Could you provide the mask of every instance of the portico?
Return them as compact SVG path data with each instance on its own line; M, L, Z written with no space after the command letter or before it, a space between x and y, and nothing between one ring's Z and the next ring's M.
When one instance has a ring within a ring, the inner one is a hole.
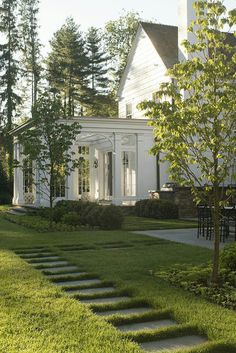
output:
M77 137L73 145L73 150L80 160L80 166L71 173L57 189L56 201L63 199L70 200L77 200L81 199L99 202L110 202L117 205L127 204L132 204L137 200L148 197L148 190L156 189L157 185L157 177L156 158L148 153L153 144L152 130L147 124L147 120L137 120L94 118L74 118L66 121L70 124L76 120L81 124L81 132ZM40 172L33 166L27 166L27 168L16 168L15 173L15 186L13 203L22 205L29 204L37 206L48 206L48 201L44 194L40 190L40 185L37 184L37 174ZM20 151L20 146L17 141L17 135L15 138L15 158L20 161L20 165L24 165ZM30 174L34 176L30 182Z

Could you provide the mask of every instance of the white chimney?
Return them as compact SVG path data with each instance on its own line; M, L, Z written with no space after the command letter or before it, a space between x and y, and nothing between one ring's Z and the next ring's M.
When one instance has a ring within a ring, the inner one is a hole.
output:
M195 39L194 35L192 33L188 32L188 28L193 20L195 20L195 10L193 9L193 5L196 0L178 0L178 35L179 55L179 59L180 61L188 59L188 55L185 50L181 43L182 43L182 41L187 39L190 43L194 43Z

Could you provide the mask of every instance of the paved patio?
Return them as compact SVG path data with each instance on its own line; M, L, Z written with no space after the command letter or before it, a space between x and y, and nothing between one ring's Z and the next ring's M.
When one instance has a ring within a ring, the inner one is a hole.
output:
M146 235L151 237L164 239L166 240L173 241L186 244L203 247L206 248L213 249L213 241L206 240L204 237L197 238L197 230L198 229L195 228L191 229L184 229L162 230L156 230L140 231L136 231L132 233ZM220 247L223 248L229 241L220 244Z

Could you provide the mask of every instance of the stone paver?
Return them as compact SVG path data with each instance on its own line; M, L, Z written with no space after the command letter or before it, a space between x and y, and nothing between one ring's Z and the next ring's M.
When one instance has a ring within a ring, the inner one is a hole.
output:
M80 299L80 303L81 302L84 304L107 304L116 303L124 301L130 300L131 298L127 296L122 296L118 297L112 297L104 298L86 299Z
M158 238L177 242L206 248L213 249L213 241L207 240L203 237L197 238L197 230L198 229L195 228L191 229L184 229L162 230L156 230L142 231L138 231L132 232L136 234L146 235L150 237ZM223 248L227 242L226 243L221 243L219 247Z
M53 279L61 279L63 280L66 276L66 280L67 278L69 279L71 278L72 280L75 276L76 277L84 275L86 275L89 273L85 272L71 272L73 273L67 272L69 273L61 274L44 274L48 277L46 278Z
M61 286L71 287L76 286L80 286L94 284L99 284L103 282L99 279L82 279L80 280L76 280L72 281L68 280L65 281L55 282L56 285Z
M166 339L158 341L148 342L142 343L140 344L143 349L149 352L159 352L164 351L168 349L174 349L190 347L204 343L208 340L207 339L203 337L195 335L189 335L191 336L187 336L172 338Z
M23 259L27 260L29 258L33 258L42 257L42 258L46 256L49 256L54 255L50 252L41 252L43 253L38 252L36 253L29 253L20 255Z
M70 264L66 261L50 261L46 262L46 261L44 262L39 262L31 263L31 265L38 266L44 265L45 266L52 266L52 267L64 265L68 265Z
M77 289L65 291L69 294L75 295L84 294L98 294L110 292L116 291L114 287L99 287L97 288L93 288L81 289Z
M110 316L114 314L125 315L135 314L139 314L151 311L153 309L149 307L135 307L137 308L120 309L105 311L100 312L96 312L97 315L104 316Z
M25 260L31 263L41 262L45 261L46 262L51 261L58 260L61 258L58 256L48 256L50 257L45 257L29 258L25 258Z
M68 265L70 266L58 266L46 268L39 269L44 272L50 272L52 274L60 273L61 274L65 274L70 273L70 271L78 270L77 266L72 266Z
M177 325L177 322L174 321L169 319L163 319L161 320L150 321L144 322L133 323L122 325L117 327L118 329L125 332L130 331L142 330L147 329L155 329L163 327L174 326L172 325Z

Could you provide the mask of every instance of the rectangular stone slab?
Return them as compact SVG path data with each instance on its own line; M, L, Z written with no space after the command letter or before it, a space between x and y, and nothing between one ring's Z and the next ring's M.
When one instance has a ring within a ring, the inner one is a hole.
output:
M99 294L103 293L110 292L114 291L116 289L113 287L102 287L98 288L94 288L82 289L78 289L67 291L67 293L72 295L81 294Z
M53 274L60 274L58 273L62 274L66 274L71 271L76 270L77 270L79 269L75 266L59 266L55 267L52 267L39 269L44 272L49 272Z
M47 277L51 279L60 279L60 278L64 279L65 276L69 278L73 278L79 276L88 274L85 272L76 272L72 273L68 272L69 273L61 274L46 274Z
M33 257L31 258L36 258L42 256L42 257L45 256L53 256L53 253L49 252L41 252L43 253L38 252L36 253L32 253L19 255L23 258L26 259Z
M96 312L97 315L106 316L110 316L114 314L125 315L134 314L138 314L148 312L152 310L152 308L146 307L136 307L138 308L133 308L113 310L106 311L100 312Z
M142 330L149 329L156 329L158 328L170 326L177 325L177 322L174 321L169 319L164 319L160 320L156 320L144 322L133 323L122 325L117 327L118 329L125 332L132 331Z
M140 343L141 347L148 352L159 352L164 351L168 349L174 349L192 347L206 342L208 340L205 338L200 336L194 335L191 335L187 336L173 338L165 339L157 341Z
M98 284L103 282L99 279L82 279L80 280L72 280L74 281L69 280L57 282L55 282L56 285L69 287L78 286L88 285L93 284Z
M55 267L56 266L64 265L68 265L70 264L66 261L50 261L48 262L42 262L32 263L30 264L36 266L40 266L42 265Z
M81 302L84 304L104 304L116 303L128 300L130 300L130 297L124 296L120 296L122 297L112 297L104 298L86 299L80 299L80 303Z
M53 256L45 257L41 256L43 257L31 258L25 258L25 260L30 262L32 263L36 263L42 261L42 263L45 259L46 263L48 261L53 261L58 260L61 258L58 256Z

